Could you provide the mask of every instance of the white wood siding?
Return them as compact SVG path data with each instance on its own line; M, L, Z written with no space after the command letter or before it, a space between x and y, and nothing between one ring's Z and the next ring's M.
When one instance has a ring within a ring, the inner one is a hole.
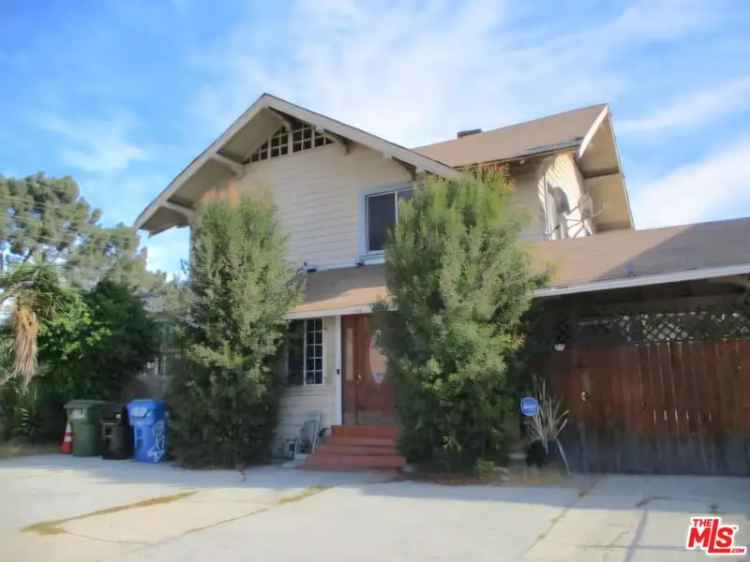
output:
M576 164L572 153L563 153L543 159L534 169L512 178L514 193L513 199L518 208L518 213L524 216L526 223L521 235L524 240L545 240L549 226L554 222L552 204L545 205L546 184L549 188L558 187L565 193L572 211L568 216L568 233L570 237L587 236L591 231L589 221L582 229L580 223L580 213L577 208L581 196L584 192L583 178Z
M342 146L337 143L331 145L251 164L246 174L225 188L240 193L269 194L277 206L281 223L289 237L289 251L291 260L298 265L306 262L311 266L322 268L356 264L363 252L360 229L365 224L361 204L364 194L382 187L407 184L412 180L406 170L394 161L385 159L378 153L359 145L352 145L350 153L345 154Z
M572 211L568 216L568 237L579 237L586 236L591 233L590 224L586 221L585 228L581 228L580 220L581 216L578 206L580 198L584 192L583 178L575 162L573 153L563 153L546 159L540 168L538 186L540 203L544 205L545 183L550 187L560 187L565 193Z
M274 453L281 452L285 439L297 437L303 424L308 418L307 413L313 411L320 411L323 416L322 427L329 427L336 423L336 340L335 317L325 317L323 321L324 376L322 385L309 385L286 387L282 395L279 414L279 421L274 440Z
M516 212L524 222L524 227L521 233L521 238L527 240L544 240L545 227L544 210L538 192L538 176L536 171L512 177L513 195L513 201L517 208Z

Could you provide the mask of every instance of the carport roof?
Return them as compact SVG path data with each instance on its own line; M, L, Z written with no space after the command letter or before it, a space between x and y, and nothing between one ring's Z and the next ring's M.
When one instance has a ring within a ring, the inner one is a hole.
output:
M549 271L550 279L547 287L536 292L538 297L544 297L593 291L750 274L750 251L747 244L750 239L750 218L745 218L653 229L613 231L583 238L537 242L529 244L533 267L539 271ZM368 312L374 303L387 297L384 270L382 264L329 270L310 274L307 281L305 301L291 312L290 319L327 315Z

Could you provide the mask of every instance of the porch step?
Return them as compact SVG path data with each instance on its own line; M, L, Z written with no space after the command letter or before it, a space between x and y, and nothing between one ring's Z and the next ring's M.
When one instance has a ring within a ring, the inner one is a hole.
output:
M341 444L337 441L335 442L327 442L320 446L316 454L325 456L342 455L360 455L383 456L393 455L395 450L392 445L379 445Z
M345 437L338 437L334 435L334 436L328 438L324 443L334 443L338 445L357 446L386 447L395 448L397 440L389 438L367 438Z
M375 438L396 439L399 432L399 428L394 426L332 426L332 433L333 437L360 438Z
M307 459L309 460L302 467L308 469L337 469L341 470L354 469L400 469L406 462L404 458L398 455L318 455L317 453Z
M396 440L398 433L397 427L366 426L334 426L331 434L306 461L302 468L308 469L333 470L376 469L398 469L405 465L407 461L396 451Z

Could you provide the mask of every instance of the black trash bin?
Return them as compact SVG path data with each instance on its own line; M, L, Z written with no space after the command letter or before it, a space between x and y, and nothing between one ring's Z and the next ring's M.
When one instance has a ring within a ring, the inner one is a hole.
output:
M127 406L122 404L110 404L104 407L101 420L102 450L102 458L107 459L118 459L118 460L131 458L133 453L133 433L132 428L129 423Z

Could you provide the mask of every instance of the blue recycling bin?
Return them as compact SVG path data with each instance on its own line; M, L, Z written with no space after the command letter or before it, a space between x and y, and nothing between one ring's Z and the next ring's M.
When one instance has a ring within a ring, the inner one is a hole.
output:
M164 459L166 452L168 425L165 402L160 400L140 399L129 402L128 407L129 424L133 427L134 443L134 457L137 461L149 463L158 463Z

